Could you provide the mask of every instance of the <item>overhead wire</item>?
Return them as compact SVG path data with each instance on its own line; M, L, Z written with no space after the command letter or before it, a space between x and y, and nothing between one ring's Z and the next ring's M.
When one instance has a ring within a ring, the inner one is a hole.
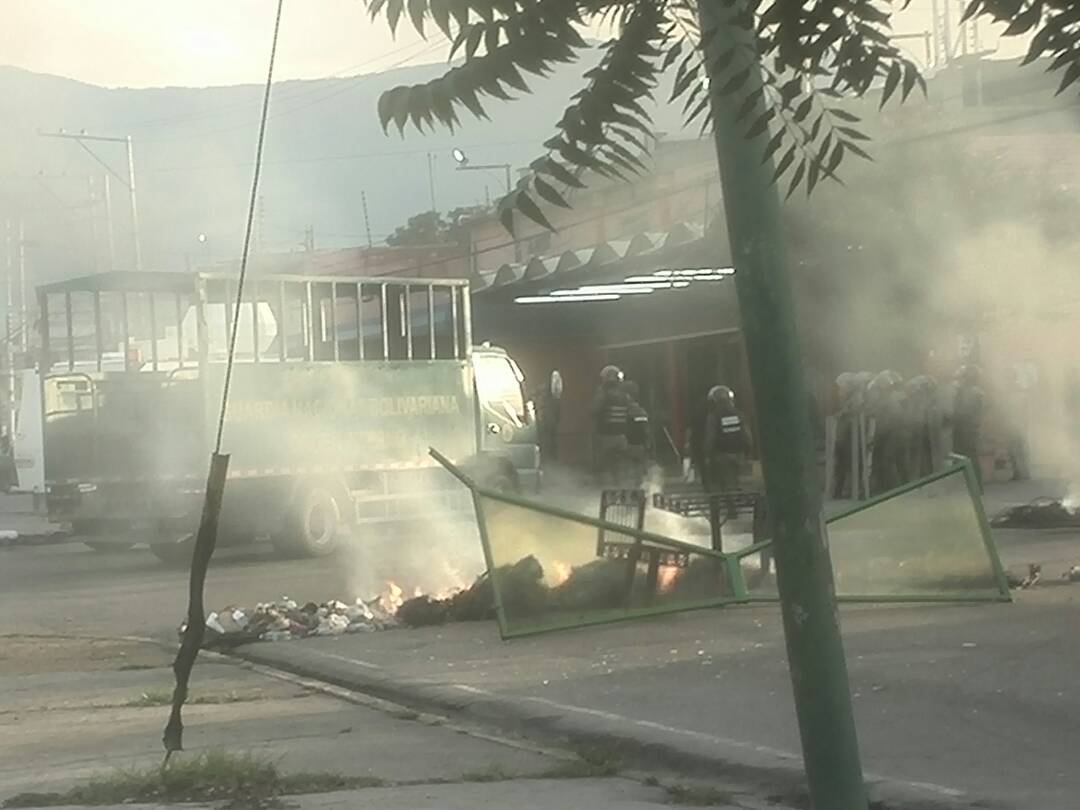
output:
M355 88L359 83L377 78L381 73L369 73L341 80L339 85L330 89L321 96L305 103L277 111L271 116L271 120L294 114ZM160 142L180 140L191 140L246 129L250 124L244 123L193 133L176 133L140 138L144 142ZM399 67L442 46L449 41L441 35L437 40L429 44L423 50L382 68L383 72ZM328 88L319 88L320 91Z
M991 120L963 125L944 130L901 136L876 142L882 147L893 147L939 137L945 137L991 127L1000 124L1039 117L1054 112L1061 112L1063 108L1049 107L1041 109L1002 116ZM715 183L717 179L710 178L706 180L700 180L642 199L636 200L618 208L610 209L556 226L556 233L572 229L615 215L627 212L648 204L703 186ZM497 243L473 250L451 258L446 258L410 266L410 272L444 265L449 261L469 260L499 250L514 246L523 240L512 238Z
M264 92L256 150L253 176L237 285L236 301L232 321L215 446L214 454L220 454L222 443L240 319L241 307L256 213L258 205L258 191L267 124L269 119L269 108L274 68L284 0L279 0L271 48L267 78Z
M138 120L127 124L131 128L150 127L165 124L173 124L225 115L233 111L245 110L258 105L258 99L250 99L242 101L230 101L199 111ZM424 39L419 39L365 60L317 78L291 80L306 84L316 84L325 80L337 78L353 79L360 77L351 74L356 70L373 64L386 58L414 48L419 45L425 46L422 50L427 50L430 43ZM323 88L307 86L294 88L290 91L279 87L276 94L278 101L291 100L317 92ZM408 58L415 58L416 54Z
M172 753L183 749L182 738L183 734L182 709L187 698L190 676L202 644L206 628L204 601L205 580L216 541L218 523L227 477L229 456L220 453L237 340L243 292L257 206L257 195L274 68L284 0L278 0L256 149L256 158L238 281L237 298L232 320L215 448L211 456L201 520L191 553L188 612L186 627L173 666L176 685L173 692L170 716L163 734L163 742L166 752L163 767L167 766Z

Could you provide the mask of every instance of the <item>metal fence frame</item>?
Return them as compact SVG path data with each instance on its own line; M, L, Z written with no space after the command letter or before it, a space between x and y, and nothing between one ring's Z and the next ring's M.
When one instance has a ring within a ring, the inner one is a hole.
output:
M732 592L729 596L706 600L696 604L628 609L612 609L610 615L598 615L588 620L559 623L522 630L509 627L497 579L492 580L495 607L501 638L506 639L530 636L561 629L584 627L735 604L778 603L777 595L750 595L742 568L742 560L771 548L773 540L759 542L733 553L725 553L642 530L638 530L560 508L482 487L464 471L432 447L429 452L442 466L471 491L485 562L489 575L495 568L482 502L485 498L594 527L601 532L609 531L676 550L716 559L725 569ZM915 593L845 596L838 596L836 601L844 603L955 603L1012 602L1008 584L978 493L978 487L969 459L953 455L953 466L856 505L830 518L828 522L859 512L950 475L963 475L976 512L984 545L994 573L996 590L985 594L944 592L935 594Z
M411 294L420 289L427 297L426 317L429 360L461 360L470 357L472 340L469 282L461 279L419 279L386 277L274 274L253 278L240 305L252 307L253 351L252 363L270 360L259 356L260 303L277 304L280 311L278 362L342 362L413 360ZM222 283L227 315L235 314L235 277L225 273L176 274L172 273L105 273L42 286L37 289L41 343L40 367L43 373L51 372L54 337L51 333L49 305L54 296L61 296L65 329L63 353L57 364L59 371L75 372L77 363L71 295L83 293L92 295L94 371L102 373L104 355L101 298L103 294L118 294L120 299L125 371L131 371L130 352L132 337L129 300L132 295L148 294L151 350L150 371L159 371L157 327L161 324L176 327L177 368L201 367L209 361L209 339L205 313L210 302L210 285ZM285 343L285 284L303 284L302 301L306 302L301 326L306 348L305 358L288 358ZM357 359L341 360L336 308L339 288L355 287ZM329 284L331 357L314 358L312 349L316 342L313 287ZM380 302L382 357L366 358L362 302L365 290L374 291ZM450 357L436 357L435 292L439 290L450 292L449 336L452 349ZM387 310L389 289L399 292L401 338L406 342L404 357L391 357ZM196 310L198 360L184 361L184 299L187 295ZM170 295L173 302L167 322L160 319L156 304L158 295ZM258 297L267 284L278 286L276 302ZM226 328L231 328L232 318L227 319Z

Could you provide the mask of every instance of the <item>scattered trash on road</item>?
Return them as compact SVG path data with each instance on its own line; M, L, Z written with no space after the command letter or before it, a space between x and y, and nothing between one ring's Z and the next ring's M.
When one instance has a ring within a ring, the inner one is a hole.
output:
M1045 497L1041 497L1025 504L1004 509L993 517L990 522L992 527L997 528L1046 529L1059 528L1080 528L1080 510L1065 505L1062 500Z
M257 641L277 641L298 639L313 636L333 636L347 633L372 632L391 628L399 625L395 613L399 605L393 591L368 601L358 599L350 604L335 599L322 603L308 602L302 605L286 596L275 602L259 603L252 609L230 606L208 615L206 620L207 634L203 645L208 648L227 648ZM186 623L179 627L181 637L186 630Z
M1029 571L1028 575L1020 584L1020 588L1029 588L1037 584L1041 578L1041 565L1035 564L1031 564L1029 567Z
M1072 565L1057 578L1052 577L1044 579L1042 575L1042 566L1038 564L1029 564L1027 574L1023 576L1013 570L1006 573L1010 589L1029 589L1037 585L1066 585L1072 583L1080 582L1080 565Z

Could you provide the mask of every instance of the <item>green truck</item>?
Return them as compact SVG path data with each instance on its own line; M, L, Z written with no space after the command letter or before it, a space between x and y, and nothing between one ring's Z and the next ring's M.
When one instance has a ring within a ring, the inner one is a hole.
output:
M158 557L176 560L188 555L202 504L208 460L218 421L231 322L237 321L236 351L222 449L232 456L218 539L224 546L268 538L284 553L309 556L330 554L350 531L360 538L376 524L451 515L468 507L460 488L428 455L429 446L466 465L491 486L514 491L539 488L540 470L534 410L525 397L524 378L512 358L496 346L472 346L468 282L451 280L356 277L260 276L248 280L237 314L235 279L220 274L103 273L40 287L42 440L47 505L51 519L71 523L76 534L95 549L108 550L148 541Z

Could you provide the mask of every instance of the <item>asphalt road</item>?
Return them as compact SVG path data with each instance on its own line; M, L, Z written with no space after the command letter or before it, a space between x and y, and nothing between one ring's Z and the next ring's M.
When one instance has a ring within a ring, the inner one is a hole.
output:
M1080 787L1074 752L1080 749L1080 696L1075 677L1080 668L1080 585L1048 584L1019 594L1014 605L950 606L844 606L842 619L866 767L882 775L990 794L1050 810L1075 810ZM330 649L417 677L467 684L501 694L612 713L640 721L797 753L798 744L781 631L775 607L751 607L561 634L504 644L489 624L303 642L313 651ZM173 637L186 608L187 573L164 565L145 550L106 555L72 544L0 547L0 635L43 633ZM441 535L429 531L377 538L380 554L354 552L316 560L281 560L266 547L227 550L216 557L207 582L207 606L248 605L285 595L304 601L348 596L379 585L396 564L407 575L427 563L439 578L463 577L469 562L439 552ZM1014 570L1041 561L1048 581L1080 560L1080 534L1012 531L996 534L1003 559ZM472 541L452 540L458 552Z

